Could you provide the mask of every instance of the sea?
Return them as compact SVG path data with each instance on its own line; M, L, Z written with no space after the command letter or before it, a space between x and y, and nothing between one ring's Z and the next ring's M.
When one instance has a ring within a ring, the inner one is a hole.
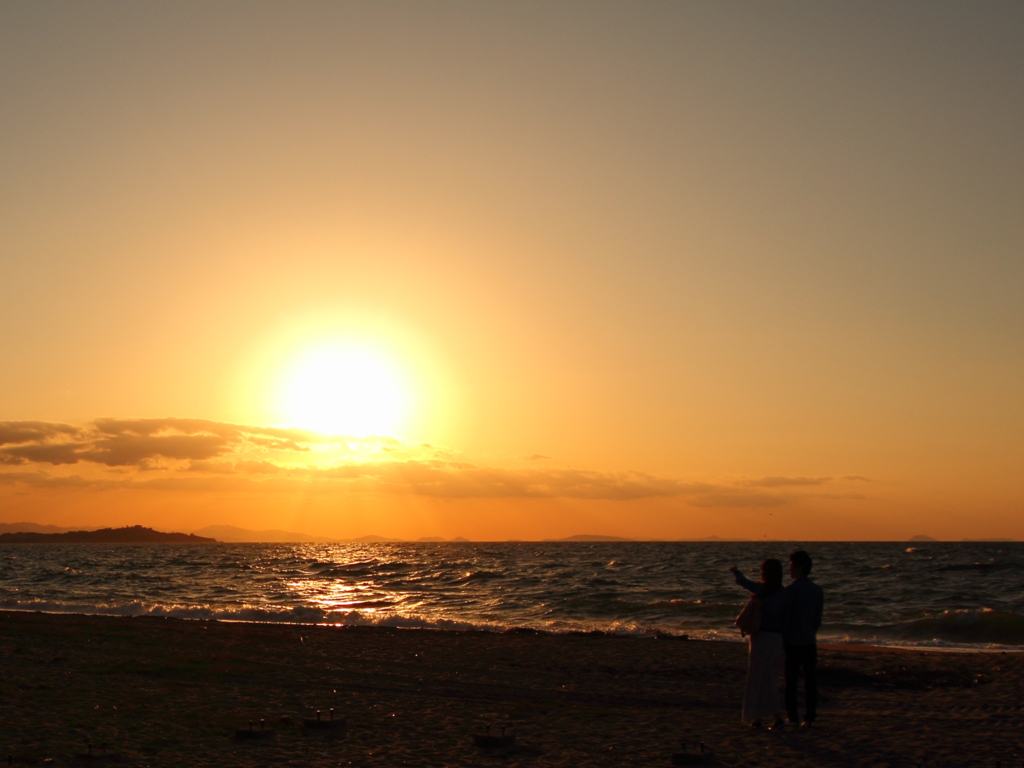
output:
M761 561L770 556L785 561L793 548L807 549L814 561L812 578L823 587L826 603L819 641L945 649L1024 649L1024 543L732 542L612 542L233 544L0 544L0 609L123 616L155 616L227 621L491 631L587 632L662 637L666 635L741 641L733 622L748 596L727 570L734 563L756 581Z

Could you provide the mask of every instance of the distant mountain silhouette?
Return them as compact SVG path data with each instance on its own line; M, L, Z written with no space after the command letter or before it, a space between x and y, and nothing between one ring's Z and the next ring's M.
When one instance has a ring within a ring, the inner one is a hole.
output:
M621 537L602 535L596 535L580 534L557 539L546 539L546 541L584 542L620 541L633 541L630 539Z
M216 543L216 539L181 533L169 533L159 532L147 527L137 525L118 528L106 528L89 531L73 531L58 533L23 532L0 534L0 543Z
M938 540L931 537L923 534L919 534L911 537L908 541L915 542L935 542Z
M23 532L44 533L62 533L77 529L53 525L48 525L26 522L18 522L16 523L0 523L0 533L19 533ZM92 529L80 529L83 530L94 530Z

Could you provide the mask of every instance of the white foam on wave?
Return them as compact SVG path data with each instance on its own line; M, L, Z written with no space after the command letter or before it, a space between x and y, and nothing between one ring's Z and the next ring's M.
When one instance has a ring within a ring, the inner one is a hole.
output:
M1024 652L1024 647L1015 645L1004 645L996 643L956 643L936 638L934 639L911 642L904 640L899 640L875 637L868 638L845 635L828 635L819 637L819 645L852 645L933 652L968 653L992 651L1009 652Z
M269 607L249 606L221 607L178 605L148 605L138 602L119 604L88 604L30 600L26 601L4 600L0 604L4 610L58 614L97 615L128 617L157 617L251 623L277 623L334 626L376 626L398 628L420 628L453 630L506 631L503 626L440 618L434 619L394 614L380 615L356 611L329 611L307 607Z
M247 623L277 623L345 627L363 626L368 627L413 628L461 631L479 631L500 633L515 630L538 631L564 635L573 632L595 632L607 635L644 637L672 636L662 631L632 623L620 623L612 626L582 625L558 621L528 626L509 626L492 623L396 614L379 614L355 610L331 611L307 607L240 606L221 607L133 602L120 604L95 604L9 599L0 601L0 609L25 612L132 617L155 617ZM712 629L684 633L695 639L732 639Z
M692 628L671 632L633 622L602 624L591 622L577 623L555 620L544 623L511 625L448 618L353 610L326 610L314 607L261 606L247 605L224 606L173 604L149 604L139 601L120 603L94 603L9 599L0 601L0 609L13 611L130 617L155 617L247 623L272 623L345 627L373 627L410 628L463 631L503 632L521 630L567 634L573 632L592 632L608 635L658 638L684 635L695 640L742 642L743 638L732 628ZM997 651L1024 651L1024 647L990 642L957 642L935 637L909 638L827 633L819 636L819 644L858 645L952 652ZM982 610L981 615L986 616L992 613Z

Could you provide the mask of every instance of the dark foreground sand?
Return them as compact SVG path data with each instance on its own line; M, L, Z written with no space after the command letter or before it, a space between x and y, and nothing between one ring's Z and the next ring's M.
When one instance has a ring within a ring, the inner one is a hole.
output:
M660 639L229 624L148 618L117 618L0 613L0 761L10 756L14 764L178 766L669 766L681 740L704 741L720 766L991 766L1024 764L1024 655L1013 653L956 654L840 647L824 648L822 655L822 712L814 730L754 731L738 721L746 651L740 644ZM488 725L514 727L517 749L482 751L472 741ZM327 732L304 728L303 719L332 708L349 719L345 731ZM273 736L239 740L234 732L262 718ZM90 741L95 755L107 744L107 756L84 759Z

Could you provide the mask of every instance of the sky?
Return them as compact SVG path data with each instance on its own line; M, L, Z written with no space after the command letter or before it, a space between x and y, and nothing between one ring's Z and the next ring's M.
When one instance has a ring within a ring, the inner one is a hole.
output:
M293 530L329 537L536 539L588 534L660 539L723 537L788 540L1024 537L1024 92L1024 6L1016 2L350 2L0 2L0 522L193 530L212 524Z

